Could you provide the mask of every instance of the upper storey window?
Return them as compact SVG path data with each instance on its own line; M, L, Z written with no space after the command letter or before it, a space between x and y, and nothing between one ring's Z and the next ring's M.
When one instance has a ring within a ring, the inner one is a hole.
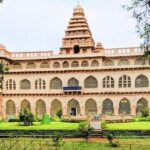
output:
M74 48L74 54L76 54L80 53L80 49L79 45L75 45Z
M79 86L79 81L77 79L73 78L71 78L68 82L68 86L72 87L77 86Z
M54 62L53 67L54 68L60 68L60 64L58 62Z
M148 87L149 86L149 82L147 77L143 75L141 75L137 77L135 81L135 87L137 88L144 87Z
M114 79L110 76L106 76L103 80L103 88L114 88Z
M47 62L43 62L40 66L40 68L50 68L50 66Z
M97 60L93 60L95 61L92 61L91 66L94 67L98 67L99 66L99 62Z
M136 65L144 65L145 63L145 59L143 58L137 58L134 63Z
M71 65L71 67L79 67L79 62L75 61L73 61Z
M62 82L59 78L55 77L57 78L53 78L50 82L50 89L62 89Z
M20 63L14 63L12 67L14 69L22 69L22 67Z
M106 66L114 66L114 62L110 59L108 60L104 60L103 65Z
M97 79L91 76L87 78L86 78L84 82L84 87L87 88L98 88L98 84Z
M43 79L39 79L35 81L35 89L46 89L46 83Z
M89 65L88 61L83 61L81 64L82 67L88 67Z
M124 58L120 60L118 64L120 66L126 65L130 65L130 62L128 61L129 60Z
M26 66L27 69L35 69L36 68L36 64L33 62L29 62Z
M120 77L119 80L119 88L124 88L131 87L131 78L129 76L125 75L124 75Z
M31 89L31 84L29 80L25 79L21 81L20 84L20 89Z
M10 79L6 81L6 90L15 90L16 88L16 84L14 80Z
M63 68L69 68L69 64L66 60L64 63L63 61Z

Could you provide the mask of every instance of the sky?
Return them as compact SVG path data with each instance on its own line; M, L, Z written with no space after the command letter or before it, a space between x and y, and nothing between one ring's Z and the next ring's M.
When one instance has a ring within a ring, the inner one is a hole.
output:
M4 44L8 50L13 52L26 51L33 51L52 50L58 53L62 43L62 39L64 36L64 32L67 27L69 21L72 16L73 9L77 4L79 0L4 0L3 4L0 4L0 44ZM84 9L85 15L88 21L88 23L92 32L95 43L100 42L102 43L104 48L113 48L139 46L140 42L135 27L136 23L131 14L123 9L122 5L127 3L131 0L80 0L80 4Z

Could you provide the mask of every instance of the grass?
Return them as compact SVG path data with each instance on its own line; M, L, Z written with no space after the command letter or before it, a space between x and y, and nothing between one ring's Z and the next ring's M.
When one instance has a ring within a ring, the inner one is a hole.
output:
M150 122L130 122L128 123L110 123L106 124L106 128L112 130L150 130Z
M45 124L41 124L41 122L34 122L32 126L20 126L19 123L15 122L4 122L0 123L0 130L54 130L52 129L56 130L54 129L70 130L78 129L79 125L79 123L75 123L61 122L50 122L50 124L46 125Z
M11 146L11 150L15 150L17 149L21 150L26 149L39 149L43 150L48 149L67 150L77 149L78 150L116 150L129 150L127 149L136 150L148 150L150 149L150 145L147 144L150 143L150 139L142 140L144 139L138 139L137 142L135 138L134 141L134 143L130 138L130 143L125 143L126 139L119 139L120 145L121 146L113 148L108 145L108 141L106 144L106 140L104 143L100 138L98 142L90 142L88 143L80 140L72 141L74 140L69 140L69 141L64 139L57 148L53 146L53 144L51 140L49 139L38 139L32 138L28 139L24 138L20 138L18 139L4 139L6 140L0 139L0 149L9 149ZM129 139L126 140L129 141ZM146 140L146 144L145 142Z

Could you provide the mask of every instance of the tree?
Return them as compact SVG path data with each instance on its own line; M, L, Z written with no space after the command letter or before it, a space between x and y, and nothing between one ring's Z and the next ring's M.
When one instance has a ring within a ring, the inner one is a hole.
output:
M148 117L149 115L149 109L147 108L144 108L142 111L141 109L142 117Z
M61 109L59 110L58 111L56 114L60 120L63 114L62 109Z
M2 1L4 0L0 0L0 3L4 2Z
M136 19L137 23L136 27L137 31L137 32L142 40L143 40L142 47L144 47L147 53L148 49L149 51L150 45L150 0L131 0L131 4L127 5L124 5L124 6L127 10L132 12L133 17Z
M21 111L19 115L19 120L21 123L22 121L24 126L28 126L33 124L34 116L33 114L25 109L21 110Z
M2 62L0 62L0 87L1 91L3 88L4 74L8 72L8 67Z

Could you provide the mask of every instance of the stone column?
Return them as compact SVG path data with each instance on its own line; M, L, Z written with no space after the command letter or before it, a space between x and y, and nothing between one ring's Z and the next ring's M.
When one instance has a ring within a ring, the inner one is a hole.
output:
M81 106L80 110L81 108L80 112L81 116L85 116L85 106L81 105Z
M99 104L97 107L97 114L102 114L102 108Z
M136 106L134 105L135 106L131 106L131 115L136 116Z
M116 106L114 108L114 115L117 116L119 115L119 108L120 107Z
M2 93L0 91L0 118L1 120L4 119L4 115L2 102L3 98L2 100Z
M46 103L46 114L51 115L51 108L50 104Z
M67 109L67 105L65 101L62 105L63 112L63 116L67 116L68 115L67 112L68 114Z

